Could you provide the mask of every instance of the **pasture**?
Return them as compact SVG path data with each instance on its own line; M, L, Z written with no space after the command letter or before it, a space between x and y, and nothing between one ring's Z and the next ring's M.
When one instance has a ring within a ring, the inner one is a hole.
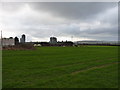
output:
M117 88L118 86L118 47L116 46L87 46L85 47L39 47L38 46L36 50L3 50L2 54L2 58L3 68L2 67L3 73L3 88Z

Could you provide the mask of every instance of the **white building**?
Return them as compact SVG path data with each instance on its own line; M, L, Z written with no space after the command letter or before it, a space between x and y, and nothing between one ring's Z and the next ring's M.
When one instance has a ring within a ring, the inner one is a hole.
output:
M14 38L10 37L12 38L2 38L2 42L0 38L0 45L4 46L8 46L11 45L9 46L15 45L15 41Z

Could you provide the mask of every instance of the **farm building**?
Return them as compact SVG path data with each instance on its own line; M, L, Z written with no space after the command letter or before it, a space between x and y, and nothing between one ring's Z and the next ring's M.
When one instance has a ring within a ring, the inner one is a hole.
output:
M15 45L15 41L13 37L9 37L11 38L2 38L2 42L0 38L0 45L4 46L8 46L11 45L9 46Z
M50 44L56 44L57 42L57 38L55 37L50 37Z

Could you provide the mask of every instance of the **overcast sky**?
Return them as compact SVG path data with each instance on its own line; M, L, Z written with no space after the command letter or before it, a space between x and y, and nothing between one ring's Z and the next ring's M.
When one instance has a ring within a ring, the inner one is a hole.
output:
M63 41L68 40L78 41L83 40L111 40L109 41L115 40L115 42L118 38L118 3L116 2L55 2L44 2L46 3L40 2L29 2L25 3L3 2L5 3L0 3L0 28L3 32L3 36L6 37L13 37L17 36L20 38L22 34L26 34L27 40L28 41L49 41L49 37L54 36L60 41L63 40Z

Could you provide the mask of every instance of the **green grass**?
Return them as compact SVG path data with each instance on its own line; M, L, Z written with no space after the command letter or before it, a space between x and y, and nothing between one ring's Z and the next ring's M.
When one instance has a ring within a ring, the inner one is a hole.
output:
M28 50L22 51L24 50L18 50L14 51L10 50L3 51L3 88L117 88L118 86L118 47L114 46L88 46L86 47L38 47L37 50Z

